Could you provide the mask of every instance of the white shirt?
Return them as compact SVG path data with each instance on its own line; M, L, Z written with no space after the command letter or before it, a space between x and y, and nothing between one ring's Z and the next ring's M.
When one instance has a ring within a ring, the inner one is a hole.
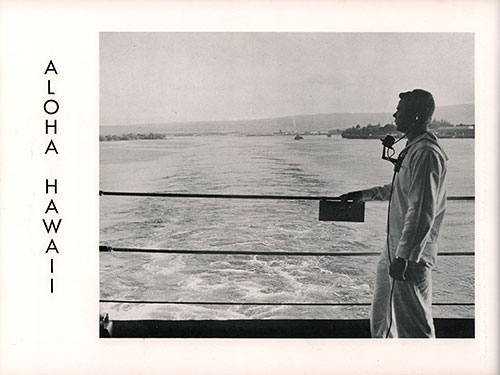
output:
M446 162L448 158L438 143L434 134L427 132L408 142L403 152L407 153L395 178L393 186L389 184L368 189L362 191L364 200L387 200L391 199L388 228L390 237L396 237L398 245L394 255L414 262L435 263L437 252L437 240L445 212L446 194L446 175L447 171Z

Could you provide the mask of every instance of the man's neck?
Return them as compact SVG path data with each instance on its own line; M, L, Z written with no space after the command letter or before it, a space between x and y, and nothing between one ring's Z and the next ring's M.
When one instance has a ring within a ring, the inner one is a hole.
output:
M415 129L407 133L406 135L409 141L411 141L418 137L419 136L427 132L428 129L426 128L421 128L419 129Z

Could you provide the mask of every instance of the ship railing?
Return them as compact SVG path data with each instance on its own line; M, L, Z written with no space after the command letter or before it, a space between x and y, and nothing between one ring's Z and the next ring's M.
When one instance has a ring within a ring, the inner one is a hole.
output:
M218 255L276 256L297 257L352 257L379 256L381 252L316 252L262 251L232 250L193 250L137 248L100 246L99 252L108 252L145 253L168 254ZM324 196L284 195L227 194L201 194L181 193L147 192L100 191L99 196L108 196L144 197L167 198L186 198L225 199L270 200L310 200L319 201L323 200L340 201L339 197ZM145 300L141 301L117 299L101 299L100 303L131 303L154 304L177 304L220 305L281 306L285 305L292 306L367 306L371 303L288 303L284 302L276 303L242 302L198 301L194 302L184 301L155 301ZM434 306L473 306L474 302L435 302ZM437 256L474 256L474 252L439 252ZM446 199L452 201L475 201L475 196L451 196Z
M101 245L98 250L102 253L138 253L196 255L200 256L209 255L269 256L276 257L371 257L380 256L380 252L337 252L265 251L237 250L200 250L178 249L162 249L119 247ZM236 199L259 200L281 200L340 201L340 197L325 196L279 195L233 194L200 194L182 193L148 192L105 191L99 190L99 196L141 197L168 198L205 199ZM104 299L100 299L99 303L132 304L188 305L241 306L314 306L329 307L338 306L342 307L365 306L371 306L369 302L253 302L243 301L239 302L233 301L186 301L152 300ZM454 257L467 257L474 256L474 252L465 252L439 252L437 256ZM433 306L474 306L475 302L433 302ZM475 201L475 196L448 196L447 201ZM469 319L468 325L472 324Z
M153 192L134 192L112 191L107 191L99 190L99 196L117 196L140 197L176 198L189 198L230 199L262 200L308 200L317 201L321 200L340 201L340 197L334 196L320 196L288 195L270 195L248 194L203 194L181 193ZM455 201L475 201L475 196L448 196L446 200Z

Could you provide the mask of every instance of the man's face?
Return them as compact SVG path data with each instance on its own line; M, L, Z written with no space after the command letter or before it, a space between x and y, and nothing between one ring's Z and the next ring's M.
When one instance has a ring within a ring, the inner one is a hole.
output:
M401 99L398 104L397 109L393 116L395 119L395 123L398 130L404 133L407 133L415 123L415 114L409 108L408 99Z

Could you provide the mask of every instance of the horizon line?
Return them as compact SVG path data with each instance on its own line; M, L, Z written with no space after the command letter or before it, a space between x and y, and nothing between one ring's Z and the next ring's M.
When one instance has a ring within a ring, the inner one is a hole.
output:
M185 121L152 122L137 123L121 124L103 124L99 123L99 126L106 126L110 127L119 126L132 126L155 125L185 124L211 123L228 122L256 121L260 121L280 119L307 116L334 115L332 114L345 115L350 115L355 114L364 115L369 114L378 115L382 115L391 114L391 112L373 112L327 112L304 114L294 114L284 115L273 117L245 118L221 120L207 120ZM471 105L474 107L475 103L461 103L459 104L454 104L438 106L435 108L443 108L447 107Z

